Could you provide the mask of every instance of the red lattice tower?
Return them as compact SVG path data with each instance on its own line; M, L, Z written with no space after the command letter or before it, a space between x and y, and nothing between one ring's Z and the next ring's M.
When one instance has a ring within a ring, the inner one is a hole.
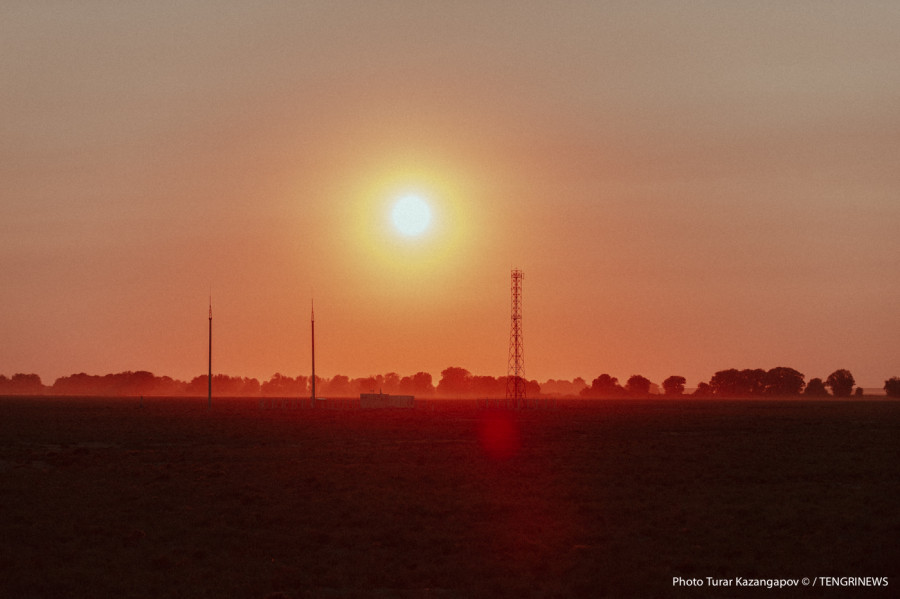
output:
M522 325L522 282L524 278L524 271L514 268L511 272L511 321L506 398L512 400L514 407L519 407L519 402L526 398L524 371L524 355Z

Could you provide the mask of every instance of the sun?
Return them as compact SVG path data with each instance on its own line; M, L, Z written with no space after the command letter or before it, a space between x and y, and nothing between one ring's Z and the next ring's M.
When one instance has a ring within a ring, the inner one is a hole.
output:
M341 247L349 252L354 264L365 265L364 272L381 286L405 288L412 281L416 281L417 289L430 289L430 282L461 271L472 257L483 236L474 233L481 228L474 198L482 198L479 187L473 185L465 174L449 164L439 168L388 165L370 173L348 173L341 183L349 186L335 190L347 200L334 204L341 207L335 214L335 230L345 242Z
M402 197L395 202L391 210L391 220L396 230L401 234L408 237L417 237L427 231L432 219L431 209L428 203L419 196L414 194L410 194Z

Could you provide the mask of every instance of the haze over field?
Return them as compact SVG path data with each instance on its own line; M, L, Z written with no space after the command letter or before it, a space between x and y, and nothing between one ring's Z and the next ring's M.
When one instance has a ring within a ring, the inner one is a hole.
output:
M48 383L66 374L148 370L186 380L206 371L207 296L214 296L214 371L266 380L274 373L308 374L310 296L316 301L317 373L323 376L429 372L436 378L451 364L492 376L505 375L509 329L509 270L524 269L525 375L530 379L644 375L655 382L680 374L693 386L723 368L795 367L809 379L846 367L861 386L877 388L898 373L900 218L900 69L900 6L894 3L500 3L331 2L13 3L0 5L0 207L0 266L0 373L37 372ZM409 196L415 201L399 215L391 207Z

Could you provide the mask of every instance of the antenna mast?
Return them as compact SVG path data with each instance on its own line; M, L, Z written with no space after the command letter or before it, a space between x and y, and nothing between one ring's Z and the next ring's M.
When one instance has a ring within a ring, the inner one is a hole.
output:
M513 407L519 407L520 400L524 400L526 396L525 390L524 367L524 352L522 328L522 282L524 278L524 271L514 268L511 272L511 322L506 398L512 399Z
M312 358L311 397L311 406L315 406L316 393L315 368L315 346L314 323L314 302L311 298L311 352Z
M212 368L211 364L212 342L212 319L211 298L210 294L209 305L209 335L208 358L208 407L211 407L211 398Z

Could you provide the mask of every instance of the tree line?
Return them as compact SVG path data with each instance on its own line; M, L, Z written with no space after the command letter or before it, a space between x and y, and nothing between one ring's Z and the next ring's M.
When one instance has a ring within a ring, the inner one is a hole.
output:
M700 382L692 393L686 394L686 377L675 375L666 378L662 383L663 395L669 397L729 398L774 397L820 397L824 396L849 397L854 394L855 380L850 370L839 369L831 373L826 379L812 378L807 382L803 373L788 367L776 367L769 370L759 369L727 369L716 372L708 382ZM652 382L640 375L632 375L623 386L617 378L603 373L579 392L579 396L588 398L629 397L650 397ZM900 397L900 377L894 377L885 381L884 390L889 397ZM855 387L855 396L863 395L862 387Z
M535 380L525 380L526 397L550 396L592 398L686 397L712 398L828 396L849 397L854 393L855 379L847 369L836 370L824 379L812 378L807 382L804 375L793 368L777 367L770 369L729 369L716 372L708 382L702 382L690 393L686 393L686 377L675 375L666 378L659 387L642 375L633 375L622 385L615 376L601 374L589 383L579 377L571 381L551 379L542 384ZM44 385L37 374L18 373L11 376L0 375L0 395L139 396L205 396L208 388L208 376L202 375L183 381L145 371L128 371L104 375L75 374L58 378L52 385ZM453 366L443 370L436 385L430 373L420 372L406 377L394 372L357 378L338 374L330 378L316 377L316 394L330 397L352 397L361 393L378 392L426 397L492 398L505 396L508 378L476 375L464 368ZM292 377L275 372L268 380L219 374L212 376L213 395L228 396L304 397L310 395L310 377L303 375ZM900 376L885 380L884 391L888 397L900 397ZM856 386L855 395L862 395L862 389Z
M115 374L95 375L80 373L58 378L52 385L44 385L37 374L16 374L9 378L0 374L0 395L31 395L38 394L82 396L206 396L209 386L208 375L200 375L186 382L166 376L157 376L147 371L127 371ZM378 392L426 396L434 394L435 388L430 373L419 372L409 377L393 373L356 378L339 375L329 378L316 377L316 394L337 397L350 397L361 393ZM212 381L213 394L220 396L254 396L295 397L308 396L311 388L310 377L303 375L293 377L277 373L262 383L255 378L214 374Z

